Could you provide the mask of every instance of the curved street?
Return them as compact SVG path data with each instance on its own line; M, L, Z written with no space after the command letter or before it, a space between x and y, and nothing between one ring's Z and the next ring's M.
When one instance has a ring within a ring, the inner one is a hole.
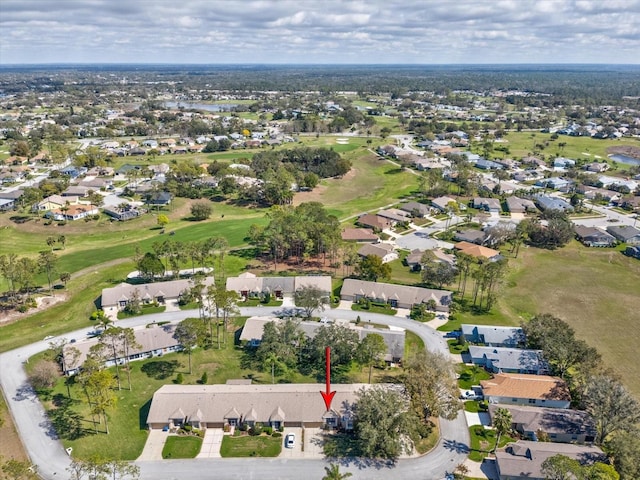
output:
M70 478L66 469L71 461L49 424L44 409L29 386L23 365L31 356L48 348L49 341L41 341L0 355L0 383L20 436L31 460L37 467L41 477L48 480ZM196 480L215 477L220 479L299 478L319 479L325 474L324 467L330 463L326 460L295 460L279 458L269 459L204 459L136 462L140 469L140 478L145 480L190 478ZM407 479L440 480L466 459L469 447L469 435L465 417L461 412L454 421L440 420L441 437L436 447L424 456L400 460L394 465L379 464L358 459L348 459L341 461L341 470L351 472L354 478L378 479L387 478L390 474ZM405 318L340 309L327 309L321 315L333 319L355 320L359 314L362 320L404 328L418 334L429 350L448 355L448 349L441 333L426 325ZM187 317L197 315L196 311L177 311L139 317L118 321L118 325L124 327L134 327L162 321L178 322ZM279 309L267 307L241 308L241 316L277 314ZM81 338L89 333L94 327L89 327L54 338Z

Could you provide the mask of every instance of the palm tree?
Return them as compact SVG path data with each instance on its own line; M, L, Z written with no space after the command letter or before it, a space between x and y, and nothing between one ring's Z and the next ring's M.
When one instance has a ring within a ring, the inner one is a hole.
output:
M342 480L351 477L352 473L348 472L342 473L340 472L340 468L338 464L331 464L324 468L326 473L322 480Z
M508 409L500 407L495 410L493 418L493 425L497 433L496 443L494 447L494 452L498 448L502 434L510 431L512 423L512 417L511 413Z

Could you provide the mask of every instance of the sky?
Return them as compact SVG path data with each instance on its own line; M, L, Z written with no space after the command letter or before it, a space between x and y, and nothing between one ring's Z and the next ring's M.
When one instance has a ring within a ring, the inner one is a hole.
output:
M233 0L0 0L0 64L83 63L242 64L391 64L602 63L640 64L640 0Z

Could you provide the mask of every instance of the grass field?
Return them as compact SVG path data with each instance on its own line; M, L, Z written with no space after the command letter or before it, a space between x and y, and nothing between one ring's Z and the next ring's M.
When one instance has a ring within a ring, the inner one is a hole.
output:
M604 365L610 367L621 376L625 385L640 399L640 380L634 360L640 337L637 325L640 320L640 261L622 255L618 250L584 247L576 241L572 241L566 247L553 251L530 248L521 249L518 259L509 259L510 271L493 312L487 315L475 315L467 313L457 315L459 323L472 323L506 325L517 325L537 314L548 313L564 320L576 330L577 337L583 339L598 350L602 356Z
M306 201L318 201L324 204L329 211L340 219L349 218L357 214L397 203L399 198L408 197L418 186L418 177L391 164L381 159L376 155L368 153L352 159L353 169L342 179L326 179L321 181L320 187L311 192L296 195L295 203L300 203Z
M226 435L223 438L220 453L223 458L234 457L277 457L280 453L282 449L283 437L273 437L264 435L256 436L247 436L233 437Z
M574 159L582 159L590 161L601 161L607 158L607 148L614 146L635 146L640 147L640 140L632 138L626 138L614 140L601 140L588 137L574 137L562 135L555 140L551 140L551 134L538 132L509 132L502 143L496 143L495 146L505 146L509 148L509 154L505 156L520 158L528 155L533 152L535 144L549 144L541 153L545 155L562 156ZM503 153L499 151L493 151L494 156L502 157ZM566 145L560 147L561 143Z
M162 459L174 459L195 458L200 451L202 444L202 438L195 436L169 436L166 440L162 453Z

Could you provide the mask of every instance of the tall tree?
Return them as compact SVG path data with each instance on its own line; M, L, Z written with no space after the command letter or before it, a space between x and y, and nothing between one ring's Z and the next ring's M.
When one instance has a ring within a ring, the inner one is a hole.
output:
M409 409L407 400L399 391L375 385L373 387L360 389L356 395L354 430L360 453L363 457L384 459L395 462L401 454L411 452L412 448L409 437L415 417Z
M388 264L384 263L381 258L375 255L368 255L362 258L357 266L357 273L359 277L365 280L373 281L377 282L379 278L386 279L390 278L391 274L391 268Z
M328 302L327 294L317 287L312 285L306 285L295 291L294 296L295 303L297 307L303 308L307 317L310 318L315 310L320 309L320 311L324 311L324 307Z
M92 400L92 412L103 418L105 422L106 433L109 433L107 414L107 410L113 407L116 402L116 397L113 392L115 384L113 375L108 370L97 370L90 375L87 379L86 388Z
M412 409L424 424L432 416L437 416L448 419L453 419L457 417L460 406L458 399L459 391L455 378L452 365L448 358L440 354L424 350L409 358L405 363L405 368L401 380L410 399Z
M182 347L184 351L188 354L189 368L189 374L192 374L192 349L198 345L199 339L204 335L204 327L202 323L199 319L191 318L187 318L178 324L174 332L174 337Z
M39 271L45 273L47 277L49 287L49 291L52 292L52 280L55 274L55 271L57 259L56 255L51 252L47 251L41 251L38 257L38 267Z
M552 373L565 378L570 370L575 367L588 371L597 363L600 357L595 349L587 345L584 341L575 338L575 332L565 321L548 314L541 314L522 324L526 340L527 348L542 350L545 359L550 365Z
M371 383L372 371L373 366L383 360L384 356L388 350L383 337L378 334L371 333L364 337L357 347L355 356L358 363L361 365L369 367L368 378L368 383Z
M636 427L627 431L620 431L616 432L610 436L606 443L606 448L613 460L613 463L622 480L635 480L640 478L640 429Z
M500 407L495 410L492 420L493 426L497 433L496 442L494 448L494 452L499 446L500 440L502 435L509 432L511 430L512 422L512 416L510 411L505 408Z
M114 361L118 390L121 390L120 369L118 360L123 354L122 328L113 326L109 326L100 336L99 341L104 347L105 357ZM105 354L108 350L109 354Z
M630 431L634 425L640 422L640 406L638 402L618 380L608 375L601 374L593 376L588 382L586 386L584 398L585 409L592 417L595 423L597 432L596 443L601 444L606 441L610 435L620 431Z
M139 349L143 347L138 343L133 328L122 328L120 332L120 339L122 346L122 352L125 358L127 375L129 390L132 390L130 357L132 349Z

